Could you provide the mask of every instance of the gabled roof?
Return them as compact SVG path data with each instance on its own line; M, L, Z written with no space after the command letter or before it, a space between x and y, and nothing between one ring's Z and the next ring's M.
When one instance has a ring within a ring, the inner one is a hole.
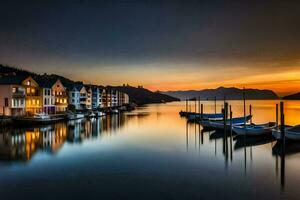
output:
M6 75L8 76L4 76L0 77L0 85L21 85L23 80L24 80L30 76L25 75L27 76L23 75Z
M35 79L36 81L42 89L43 88L52 88L52 87L55 83L58 80L56 79L57 80L50 78L49 78L45 76L37 76L33 77L34 81Z

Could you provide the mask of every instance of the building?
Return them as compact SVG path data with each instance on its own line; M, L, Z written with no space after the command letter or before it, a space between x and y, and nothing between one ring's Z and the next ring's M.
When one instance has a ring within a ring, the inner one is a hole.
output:
M1 115L12 116L20 116L25 114L25 88L22 84L22 81L27 77L13 76L4 76L6 77L1 77L0 82L0 113Z
M92 89L91 85L87 85L85 86L86 92L86 109L92 109Z
M66 89L60 80L58 79L52 86L52 93L54 94L55 100L55 111L56 113L65 112L67 110L68 104L68 98Z
M41 92L42 98L42 109L44 113L51 114L55 114L55 97L52 91L52 88L54 81L45 77L36 77L35 79L38 84L39 84Z
M76 110L80 109L81 108L80 103L80 91L76 85L73 85L69 87L68 92L68 99L69 99L68 103L69 105L73 105Z
M78 87L80 94L80 109L86 109L87 105L86 107L87 101L87 93L86 89L84 85L79 85Z
M100 104L101 100L99 97L100 96L99 93L100 95L100 90L98 86L92 86L92 109L94 110L100 108Z
M24 86L25 90L25 109L26 115L33 115L37 113L41 113L43 111L43 107L42 100L43 102L41 91L42 91L38 83L30 76L29 77L22 81L22 86Z
M110 90L111 94L110 96L111 98L111 107L115 107L120 106L118 103L118 94L119 92L117 90L113 89Z

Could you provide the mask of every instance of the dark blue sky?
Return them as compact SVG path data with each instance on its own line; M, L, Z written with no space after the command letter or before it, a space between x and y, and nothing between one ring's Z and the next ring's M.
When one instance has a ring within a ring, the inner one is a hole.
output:
M254 76L272 70L279 71L285 68L296 68L299 64L300 4L296 2L272 1L267 2L253 1L246 3L223 1L101 1L94 1L86 2L80 1L32 2L23 3L14 2L1 4L0 13L0 63L13 65L40 72L59 73L77 79L81 78L88 81L106 84L119 84L123 82L148 85L152 87L167 89L167 84L174 84L179 75L188 81L180 84L187 88L189 83L194 83L196 79L193 75L206 73L210 77L220 70L234 72L243 69L251 68ZM232 79L232 73L222 79L226 81ZM118 78L107 78L118 73ZM158 75L162 76L156 81ZM161 79L167 79L163 83Z

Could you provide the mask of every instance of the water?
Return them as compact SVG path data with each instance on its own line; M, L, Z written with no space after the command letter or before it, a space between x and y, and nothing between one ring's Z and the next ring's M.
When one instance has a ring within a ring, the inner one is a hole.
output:
M285 157L280 157L280 146L273 140L269 138L238 140L228 134L225 140L223 134L213 132L203 132L200 126L193 124L187 124L185 118L180 118L178 112L185 109L185 102L176 102L165 104L154 104L139 108L133 112L118 116L104 117L97 120L82 120L65 123L60 123L50 126L1 130L0 137L0 189L1 199L37 198L42 199L81 199L85 198L98 199L187 199L224 199L297 199L300 194L298 187L300 180L300 143L288 143L286 147L286 153ZM275 121L275 107L276 101L247 101L247 106L252 103L253 122L259 123L271 121ZM286 123L291 125L300 124L300 101L286 101L285 106ZM243 101L231 101L234 116L243 115ZM204 102L204 112L214 112L214 102ZM222 102L218 102L217 110L221 108Z

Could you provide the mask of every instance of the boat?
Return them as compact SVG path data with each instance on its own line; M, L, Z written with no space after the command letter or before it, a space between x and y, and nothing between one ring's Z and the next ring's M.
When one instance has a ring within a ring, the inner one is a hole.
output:
M267 134L271 134L273 129L275 129L277 126L275 122L268 122L270 123L260 124L246 124L246 126L242 125L234 125L233 127L233 131L238 135L256 136L261 135Z
M74 120L84 118L84 114L78 113L72 113L68 114L67 118L68 116L68 120Z
M288 127L284 127L285 138L291 140L295 140L300 141L300 125L295 125L297 126ZM281 130L279 129L273 129L272 134L277 140L281 140Z
M189 121L193 121L203 119L201 120L217 119L221 119L223 118L223 114L221 113L203 113L201 117L201 114L197 113L192 113L187 116L187 117Z
M36 119L40 119L43 120L50 119L50 116L48 114L44 113L36 113L36 115L35 113L33 117Z
M252 117L252 115L248 115L245 117L240 117L229 119L226 120L225 126L227 130L230 130L231 126L237 126L242 125L246 122L244 121L248 122ZM224 121L222 120L208 120L208 127L213 127L211 128L219 129L223 130L224 128Z
M96 113L95 115L92 111L91 113L89 113L87 117L89 118L93 118L96 117Z
M13 117L12 120L14 122L17 124L27 125L38 124L46 124L55 122L60 121L65 119L63 115L55 115L49 116L48 114L44 113L38 113L33 116L29 116Z

